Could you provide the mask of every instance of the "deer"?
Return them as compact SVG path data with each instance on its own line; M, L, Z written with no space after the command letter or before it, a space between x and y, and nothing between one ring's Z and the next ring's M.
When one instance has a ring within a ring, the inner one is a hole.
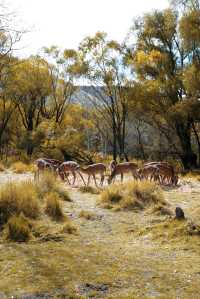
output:
M121 182L123 182L123 177L125 173L131 173L133 177L133 178L138 179L138 176L137 171L138 167L137 164L136 164L132 162L123 162L125 163L120 163L115 165L115 166L111 172L111 174L109 178L108 179L108 184L110 184L115 177L120 174L121 176Z
M63 181L65 178L66 177L68 183L70 186L70 182L68 178L69 173L71 173L73 176L73 182L72 184L73 186L76 180L76 174L77 172L80 176L84 184L85 185L86 185L83 177L79 170L80 169L80 165L77 162L73 161L67 161L58 166L56 170L59 175Z
M34 176L34 180L38 179L39 181L39 173L42 171L49 169L49 170L54 171L54 166L53 168L52 162L51 164L48 160L50 159L40 158L36 160L35 163L37 167L37 171L36 171Z
M95 184L95 186L97 186L96 177L95 175L98 174L100 174L101 179L100 181L100 185L102 186L104 181L106 169L106 166L102 163L95 163L97 164L93 164L86 166L88 167L82 168L84 167L79 167L79 170L83 173L88 175L87 187L89 185L91 176L93 177Z
M144 163L144 167L141 171L141 173L150 172L151 172L151 178L154 178L154 180L159 180L160 184L164 184L164 183L167 179L168 183L173 183L171 184L177 185L178 181L178 177L175 173L173 166L171 165L167 162L150 162L145 164Z
M150 181L158 179L158 170L159 170L156 164L148 164L150 165L145 165L144 167L139 169L138 172L140 179L146 179L146 180L150 179Z

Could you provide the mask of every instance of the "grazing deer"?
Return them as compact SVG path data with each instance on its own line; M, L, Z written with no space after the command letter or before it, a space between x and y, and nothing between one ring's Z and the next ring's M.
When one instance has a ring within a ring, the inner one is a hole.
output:
M140 179L146 179L146 180L150 179L150 181L155 180L158 178L157 175L159 169L158 168L156 164L148 164L150 165L145 165L144 167L139 169L138 172Z
M83 177L79 170L80 168L79 164L77 162L71 161L66 161L68 162L64 162L60 165L59 166L56 171L57 171L63 181L65 177L66 177L69 184L68 176L70 172L73 176L73 182L72 184L73 186L76 180L76 173L78 173L83 181L83 182L85 186L85 182Z
M158 179L161 185L165 183L167 179L168 184L170 183L176 185L177 185L178 181L178 177L175 173L173 166L167 162L150 162L145 164L143 170L147 169L148 170L156 168L157 169L153 174L154 180Z
M88 166L84 168L80 167L79 170L83 173L87 174L88 175L88 179L87 186L89 185L91 176L93 177L95 184L97 187L96 176L94 175L99 174L100 174L101 177L100 184L102 186L104 181L106 169L106 166L102 163L96 163L98 164L93 164Z
M124 173L131 173L133 177L133 178L138 179L137 168L138 168L137 164L136 164L132 162L126 162L117 164L116 165L112 171L110 177L108 179L108 184L110 184L115 177L120 174L121 176L121 182L123 182L123 177Z
M34 176L34 180L38 179L39 181L39 174L40 172L48 169L49 170L53 171L54 169L53 164L48 161L47 160L49 159L39 158L41 159L37 159L35 162L35 163L37 167L37 171L36 171Z

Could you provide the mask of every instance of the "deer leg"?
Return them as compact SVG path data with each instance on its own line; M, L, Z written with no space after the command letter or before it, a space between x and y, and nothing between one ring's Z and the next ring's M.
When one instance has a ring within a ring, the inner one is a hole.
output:
M82 174L78 171L77 171L83 182L86 187L86 184Z
M123 173L121 171L121 184L123 181Z
M89 187L90 179L90 175L88 175L87 187L88 185Z
M103 186L105 175L103 173L101 176L101 184L100 182L101 186Z
M63 173L64 177L65 178L66 178L68 184L70 185L70 181L68 177L69 175L69 173Z
M97 186L97 184L95 174L93 174L93 178L95 183L96 188Z
M74 185L76 179L76 175L74 171L72 171L73 178L73 182L72 185Z

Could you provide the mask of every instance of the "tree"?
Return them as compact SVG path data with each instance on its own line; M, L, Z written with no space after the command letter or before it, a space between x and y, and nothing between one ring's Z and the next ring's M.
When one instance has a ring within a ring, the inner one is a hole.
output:
M93 106L101 117L103 118L112 134L113 159L117 159L118 154L120 159L127 158L125 146L126 130L126 125L128 113L128 101L129 89L131 84L127 77L129 70L129 66L125 63L126 49L125 45L121 45L115 41L107 39L106 33L97 32L95 36L85 38L81 43L79 49L79 54L81 66L82 76L87 79L87 84L91 85L94 93L89 99Z
M179 20L175 12L171 8L160 12L158 11L146 15L141 19L135 23L134 32L137 37L137 50L134 56L133 62L137 75L138 84L136 96L141 100L136 104L142 108L145 113L148 113L152 120L166 136L173 147L173 151L177 153L186 169L197 167L197 154L194 152L192 144L192 126L195 121L199 121L200 103L197 98L192 96L186 83L188 77L187 72L193 64L195 55L191 57L191 52L185 48L180 36L179 25ZM170 138L174 136L172 141Z
M48 70L45 63L41 58L37 57L31 57L31 58L24 60L14 68L10 82L10 86L9 88L12 94L13 99L16 103L21 120L23 126L26 132L25 136L26 142L25 140L27 155L31 156L34 149L33 134L41 122L44 116L44 108L48 99L50 92L50 80Z
M49 73L50 80L51 90L49 97L48 107L45 107L45 112L49 118L53 118L56 123L61 124L64 118L66 112L71 101L71 98L76 89L74 82L74 78L75 76L72 69L76 63L77 58L75 50L66 49L63 53L57 46L51 46L53 47L43 49L44 53L48 60L47 66Z

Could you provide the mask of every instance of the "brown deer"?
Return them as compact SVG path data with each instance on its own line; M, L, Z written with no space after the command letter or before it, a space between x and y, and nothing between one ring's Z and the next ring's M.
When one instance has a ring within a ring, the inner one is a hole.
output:
M98 163L96 164L92 164L84 168L80 167L79 170L83 173L88 175L87 187L89 185L91 176L93 177L95 184L97 187L96 176L94 175L99 174L100 174L101 179L100 181L100 185L102 186L104 181L106 169L106 166L102 163Z
M144 175L145 171L147 173L149 172L151 176L151 178L154 178L154 180L159 180L160 184L164 184L167 181L168 184L172 184L177 185L178 181L178 177L175 173L173 166L167 162L151 162L144 164L144 167L141 171Z
M157 176L158 170L159 170L156 164L148 164L150 165L145 165L144 167L139 169L138 171L139 177L141 180L144 179L148 180L149 178L150 180L150 181L158 179Z
M60 176L62 180L64 180L65 176L67 180L70 185L68 178L69 173L71 173L73 177L73 182L72 184L73 186L76 180L76 174L77 172L80 176L85 186L85 182L83 177L79 170L80 169L80 165L76 162L72 161L67 161L65 162L64 162L60 165L59 166L56 171Z
M111 174L109 178L108 179L108 184L110 184L114 178L118 175L121 175L121 182L123 182L123 177L125 173L131 173L133 177L133 178L138 179L138 175L137 171L138 165L132 162L123 162L125 163L121 163L117 164L111 172Z
M52 162L51 164L48 160L47 162L48 159L42 158L38 159L35 162L35 163L37 167L37 171L36 171L34 176L34 180L38 179L39 181L39 175L41 171L48 170L54 171L54 166L53 168Z

